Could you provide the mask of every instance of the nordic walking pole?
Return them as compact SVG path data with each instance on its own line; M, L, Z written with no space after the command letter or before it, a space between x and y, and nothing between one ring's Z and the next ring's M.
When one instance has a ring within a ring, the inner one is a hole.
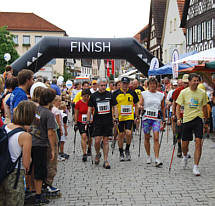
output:
M76 140L76 136L77 130L75 130L74 143L74 148L73 153L75 153Z
M173 160L175 149L177 141L177 134L176 136L174 135L173 134L173 138L175 138L174 143L174 145L172 154L169 168L169 173L170 173Z
M112 145L112 155L113 155L115 148L116 143L116 139L119 133L119 130L117 124L114 126L114 130L112 143L111 147Z
M142 116L141 114L140 121L140 129L139 142L139 152L138 157L140 157L141 144L141 140L142 126Z
M88 137L88 143L90 143L90 140L91 140L91 136L90 136L90 128L89 128L91 126L87 125L87 132L88 132L87 138ZM92 156L94 156L92 155L92 150L91 150L91 161L93 165L93 157ZM93 141L93 140L92 140ZM93 143L93 142L92 142Z

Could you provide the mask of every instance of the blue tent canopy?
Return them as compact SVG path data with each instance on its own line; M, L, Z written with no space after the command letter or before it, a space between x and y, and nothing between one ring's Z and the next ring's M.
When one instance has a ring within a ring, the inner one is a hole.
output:
M168 64L164 65L164 66L157 69L151 70L148 71L148 76L152 76L163 75L172 74L172 66L171 64ZM181 70L195 66L194 64L179 64L179 69L178 67L179 72ZM198 53L195 51L187 53L186 53L180 56L180 59L182 59L182 58Z

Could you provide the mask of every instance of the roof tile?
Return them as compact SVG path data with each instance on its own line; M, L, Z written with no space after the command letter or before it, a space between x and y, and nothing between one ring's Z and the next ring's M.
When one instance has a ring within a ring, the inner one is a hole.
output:
M0 12L0 27L5 26L9 27L6 29L11 30L30 31L44 31L63 32L67 33L66 32L60 28L33 13L27 13L9 12Z

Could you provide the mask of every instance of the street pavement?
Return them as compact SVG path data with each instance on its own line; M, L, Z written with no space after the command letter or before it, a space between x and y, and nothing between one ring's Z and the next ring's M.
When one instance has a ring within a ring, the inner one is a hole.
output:
M170 206L188 206L192 205L199 206L207 205L214 206L215 202L215 143L209 139L205 139L203 149L202 157L200 163L201 177L194 176L192 172L193 163L194 141L190 145L190 153L192 157L189 161L187 169L183 170L181 166L181 159L176 157L177 149L174 156L171 173L169 173L169 166L173 147L172 144L172 136L169 130L168 141L166 132L164 134L160 152L160 158L163 162L163 168L156 168L154 164L146 165L146 155L143 143L143 134L142 136L141 157L138 159L138 152L139 136L134 134L134 140L130 148L132 159L130 162L119 162L119 154L117 145L113 155L110 147L109 158L111 166L111 170L106 170L102 167L103 163L103 157L99 165L91 164L90 157L86 163L82 163L82 153L80 143L80 136L77 131L76 148L75 154L73 154L74 142L74 132L70 125L68 140L65 145L65 152L70 154L70 158L63 162L58 162L58 171L53 185L61 189L62 197L57 199L52 199L49 205L56 206L71 206L76 205L80 206L91 205L95 206L112 205L132 206L135 205L148 205L153 206L157 205ZM93 157L95 157L95 151L93 148ZM153 145L151 145L151 152L153 149ZM154 153L152 152L153 156L154 161Z

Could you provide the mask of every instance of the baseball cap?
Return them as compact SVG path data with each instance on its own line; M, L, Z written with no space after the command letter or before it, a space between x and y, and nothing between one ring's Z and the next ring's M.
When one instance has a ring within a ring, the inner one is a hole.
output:
M126 83L130 83L130 79L127 77L122 77L121 82Z
M173 84L174 86L178 85L178 84L177 80L172 80L171 84L172 82L172 86Z
M189 74L184 74L182 80L182 82L188 83L190 81L188 80Z
M93 80L92 83L93 84L97 84L97 80Z

